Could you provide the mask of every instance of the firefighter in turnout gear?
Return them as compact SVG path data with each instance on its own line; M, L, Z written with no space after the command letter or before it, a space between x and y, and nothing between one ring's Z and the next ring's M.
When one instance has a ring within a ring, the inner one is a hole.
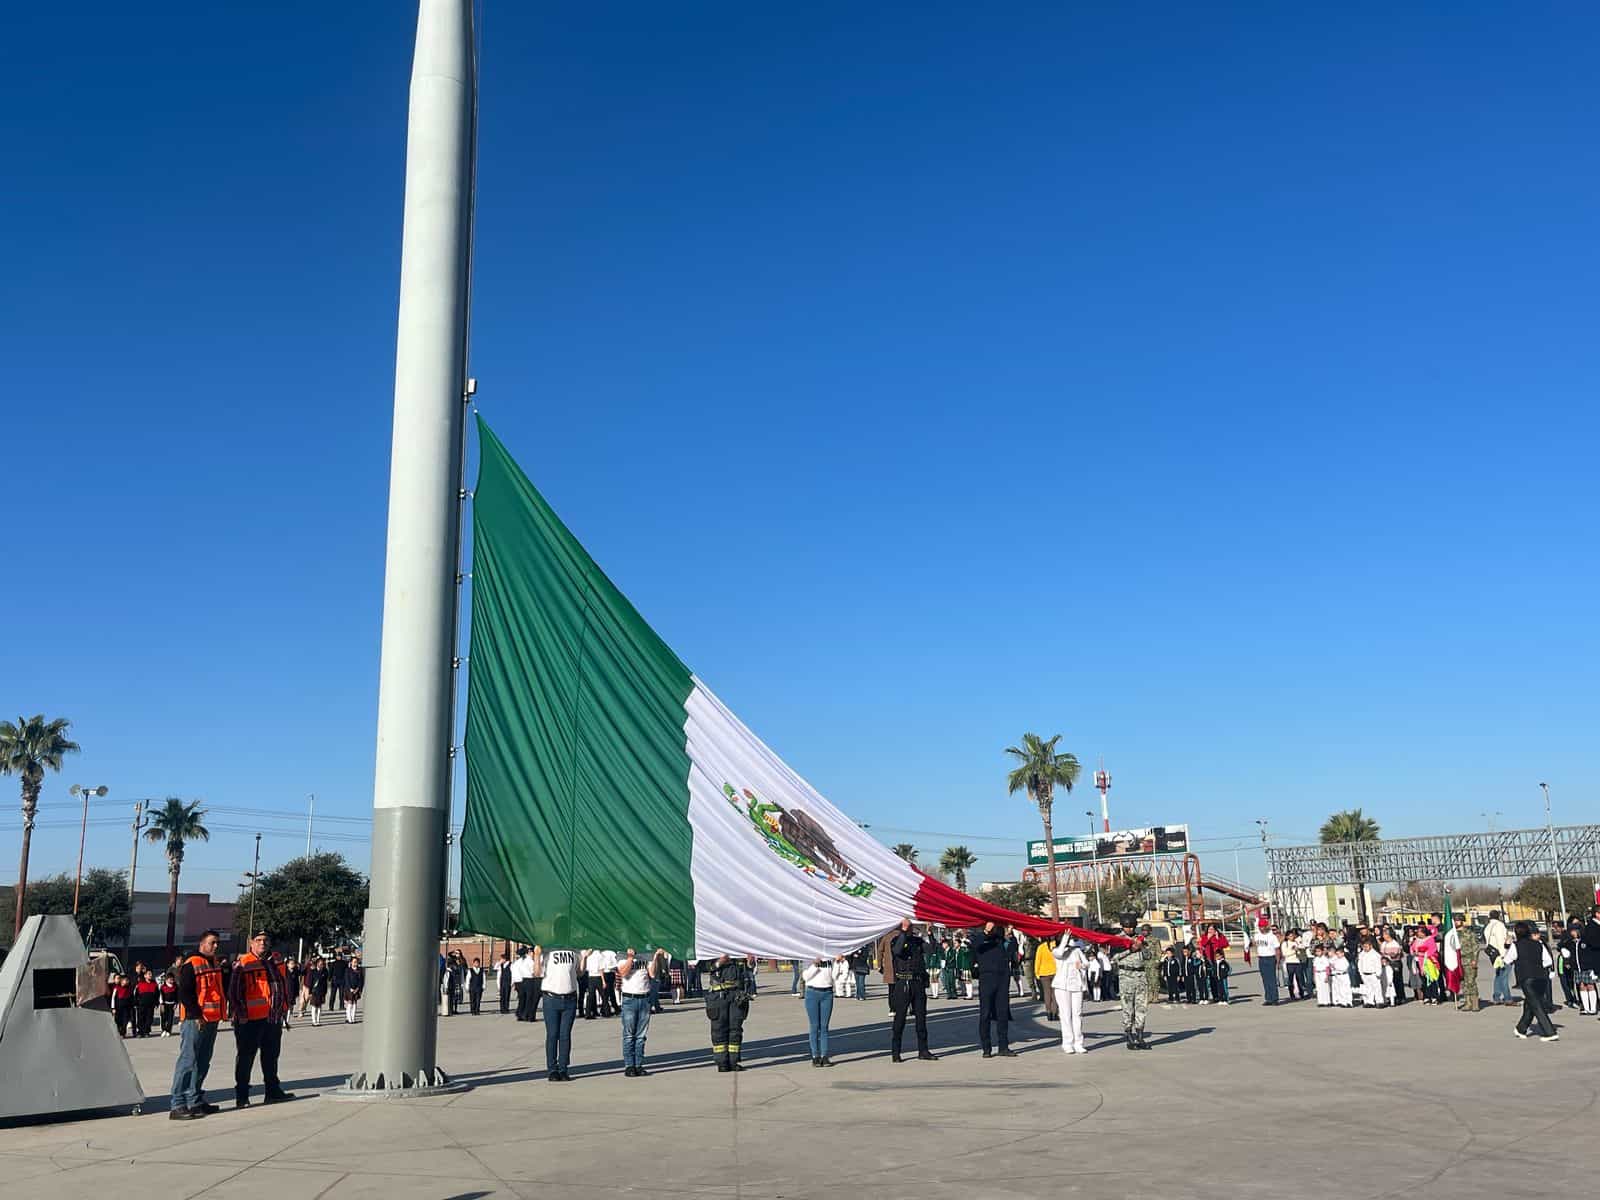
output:
M909 919L902 920L890 943L893 971L893 981L890 986L890 1004L893 1015L891 1035L891 1054L893 1063L902 1062L902 1043L908 1012L914 1017L919 1059L932 1061L936 1058L929 1049L926 1005L929 974L927 950L923 938L915 931Z
M711 1026L712 1053L719 1072L741 1071L740 1056L743 1025L749 1009L752 979L745 959L722 954L705 969L704 984L706 1010Z

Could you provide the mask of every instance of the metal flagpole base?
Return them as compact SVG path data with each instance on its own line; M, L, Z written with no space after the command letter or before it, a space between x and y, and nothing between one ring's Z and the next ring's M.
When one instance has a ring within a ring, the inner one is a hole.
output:
M387 1079L381 1074L369 1080L365 1074L359 1072L348 1079L345 1085L326 1094L327 1098L338 1101L380 1101L418 1099L463 1093L470 1090L470 1085L453 1080L441 1069L436 1069L430 1074L424 1071L403 1075L398 1080Z

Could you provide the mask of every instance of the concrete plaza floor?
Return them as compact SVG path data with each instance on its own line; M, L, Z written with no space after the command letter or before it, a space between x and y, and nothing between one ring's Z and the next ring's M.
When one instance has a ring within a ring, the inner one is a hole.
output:
M1240 1197L1567 1196L1591 1192L1600 1167L1596 1098L1600 1080L1600 1021L1567 1012L1557 1044L1512 1037L1516 1008L1488 1008L1475 1015L1412 1004L1395 1011L1319 1010L1306 1003L1263 1009L1246 970L1234 1005L1151 1010L1152 1053L1125 1052L1114 1005L1088 1005L1088 1056L1063 1056L1056 1027L1034 1019L1039 1006L1017 1001L1016 1058L980 1059L971 1002L936 1002L930 1020L938 1063L888 1061L885 992L836 1006L831 1071L810 1066L802 1005L788 995L788 977L766 976L746 1030L746 1072L718 1075L708 1066L706 1018L697 1006L669 1007L650 1024L647 1079L621 1076L617 1021L577 1022L572 1084L544 1081L544 1025L521 1025L496 1013L441 1021L441 1064L474 1086L460 1094L421 1102L351 1104L322 1097L355 1063L359 1025L297 1026L286 1035L282 1078L305 1099L288 1105L231 1110L232 1037L224 1030L208 1084L225 1111L197 1122L170 1122L164 1114L176 1039L127 1043L150 1100L144 1114L0 1129L0 1200L110 1195L120 1200L209 1198L482 1200L489 1197L899 1197L927 1200L1078 1196Z

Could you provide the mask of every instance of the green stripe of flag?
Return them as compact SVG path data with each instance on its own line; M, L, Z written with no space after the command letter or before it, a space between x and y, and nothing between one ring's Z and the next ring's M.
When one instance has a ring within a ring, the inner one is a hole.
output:
M480 473L474 496L470 676L466 731L467 805L461 848L461 928L543 944L617 947L648 944L683 950L694 942L684 705L692 687L691 674L596 565L480 418Z

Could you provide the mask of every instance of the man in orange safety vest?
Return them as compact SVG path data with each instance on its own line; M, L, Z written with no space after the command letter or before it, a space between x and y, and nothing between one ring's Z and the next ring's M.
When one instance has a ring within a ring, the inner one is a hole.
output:
M235 964L229 983L228 998L236 1042L235 1082L235 1108L249 1108L250 1081L255 1060L259 1052L265 1091L264 1102L268 1104L291 1100L296 1097L282 1089L278 1075L278 1065L283 1025L289 1011L286 979L282 965L275 956L268 954L268 935L258 930L250 939L249 949Z

